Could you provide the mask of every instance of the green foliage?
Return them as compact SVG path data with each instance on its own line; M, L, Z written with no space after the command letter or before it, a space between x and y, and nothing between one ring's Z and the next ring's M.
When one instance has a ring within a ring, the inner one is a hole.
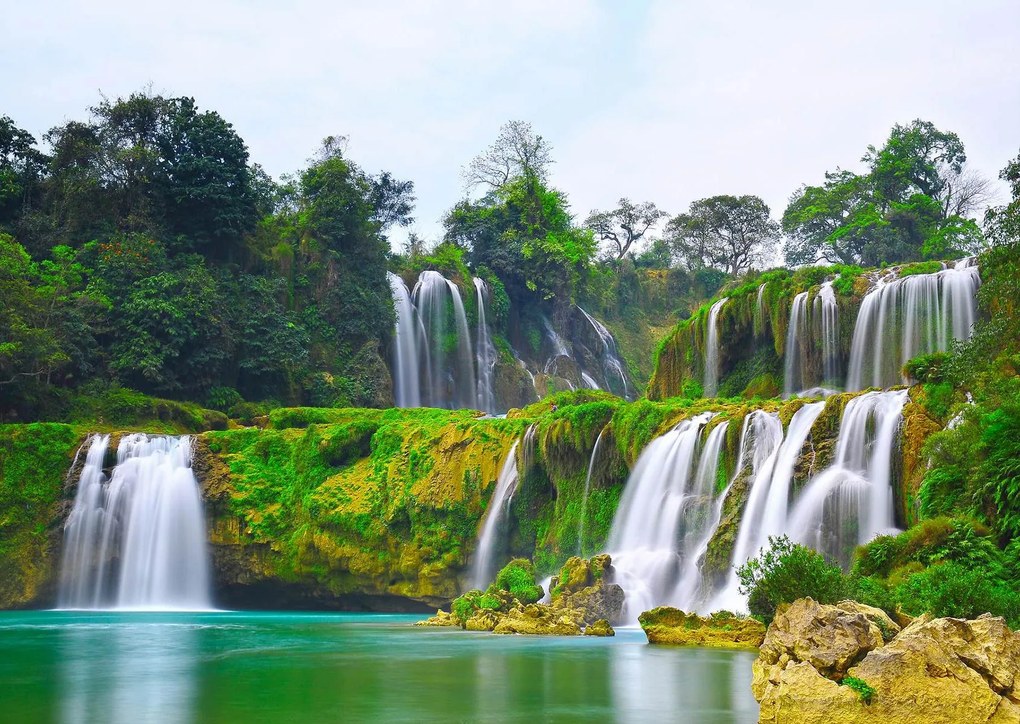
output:
M920 275L936 273L942 269L942 263L938 261L925 261L905 265L901 267L898 273L898 277L901 278L916 275Z
M839 683L855 691L863 703L867 705L871 703L875 694L875 689L862 679L850 676L845 676Z
M1020 624L1020 596L1017 592L1015 584L989 577L987 571L950 561L933 565L909 577L897 588L896 598L903 610L912 615L928 612L936 616L963 618L974 618L985 613L1003 616L1013 628Z
M769 538L769 548L762 551L758 557L750 559L737 569L741 592L748 596L748 606L750 613L767 624L771 622L779 605L807 596L821 603L835 603L845 596L847 587L839 567L826 562L820 554L801 545L792 543L786 536Z
M904 373L909 377L919 382L926 383L942 383L945 378L945 367L950 354L943 352L935 352L914 357L905 364Z
M511 561L499 571L493 583L494 587L500 591L506 591L515 599L524 604L534 603L540 600L544 594L542 587L536 584L534 567L530 559L518 558Z

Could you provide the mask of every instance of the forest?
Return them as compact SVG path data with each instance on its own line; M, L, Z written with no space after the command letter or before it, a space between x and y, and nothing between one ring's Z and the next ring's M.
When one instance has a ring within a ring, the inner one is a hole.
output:
M469 288L471 275L490 283L495 348L503 355L537 337L544 318L558 328L576 303L603 317L620 340L630 376L642 390L650 375L653 350L667 330L720 290L746 284L768 268L825 263L862 268L980 254L1009 265L1016 242L1020 156L1001 171L1014 200L976 217L993 198L991 181L968 168L963 141L954 133L920 120L894 126L884 144L863 150L863 174L837 168L794 191L778 220L756 195L724 195L696 200L673 216L652 202L622 198L612 210L572 210L567 193L550 185L553 148L525 122L508 122L493 143L463 165L465 197L451 200L440 239L421 239L411 231L399 252L389 242L394 229L413 224L415 185L384 170L366 170L348 155L346 137L326 138L304 168L274 180L259 166L227 119L186 97L169 98L140 91L125 98L107 99L37 139L6 115L0 121L0 283L5 302L0 319L0 419L7 422L101 417L142 403L139 394L180 401L248 420L283 405L388 407L393 404L392 356L395 313L386 272L410 279L431 268ZM988 328L944 365L956 384L1002 391L994 380L1008 362L988 353L1005 330ZM1015 296L1000 293L987 304L1011 305Z

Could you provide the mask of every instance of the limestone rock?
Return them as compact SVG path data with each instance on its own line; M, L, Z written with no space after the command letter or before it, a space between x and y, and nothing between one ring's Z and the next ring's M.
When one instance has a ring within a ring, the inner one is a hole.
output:
M451 613L445 612L438 609L435 615L427 619L415 623L414 626L431 627L459 627L461 624L460 619Z
M878 627L885 642L892 640L901 630L901 625L893 620L886 612L881 609L850 600L845 600L838 603L837 607L846 612L862 614Z
M493 631L500 622L502 616L497 612L485 609L482 609L477 611L469 618L464 622L464 628L473 631Z
M619 585L607 581L607 575L611 570L611 557L607 554L600 554L588 560L578 557L571 557L564 565L558 577L554 578L551 584L551 607L558 609L581 611L583 622L589 625L600 619L611 621L618 620L624 601L625 593Z
M581 635L581 628L577 620L567 612L558 611L548 606L541 604L530 604L524 607L519 606L512 609L500 618L497 624L491 631L498 634L562 635Z
M727 612L717 612L708 617L701 617L695 614L688 614L673 607L659 607L640 614L639 621L650 643L678 645L746 649L756 649L761 645L766 633L764 625L755 619L739 617Z
M584 630L584 635L589 636L595 636L608 637L615 636L615 631L606 619L599 619L586 627Z
M826 678L841 681L850 667L860 661L869 652L883 645L882 631L864 613L854 610L844 610L837 606L820 604L810 598L803 598L787 606L781 606L767 632L760 648L760 656L754 664L752 686L756 698L761 700L768 683L775 681L788 662L807 662Z
M869 625L879 628L860 605L842 602L836 606L823 606L804 598L784 610L769 629L754 669L753 691L760 704L760 722L775 724L817 722L824 724L893 724L922 721L927 724L1020 722L1020 633L1010 631L1003 619L985 615L975 620L920 617L898 632L890 642L873 647L841 673L842 663L856 645L860 656L864 640L871 637L854 617L866 617ZM868 704L848 683L863 682L874 691ZM803 638L798 642L789 637L800 634Z

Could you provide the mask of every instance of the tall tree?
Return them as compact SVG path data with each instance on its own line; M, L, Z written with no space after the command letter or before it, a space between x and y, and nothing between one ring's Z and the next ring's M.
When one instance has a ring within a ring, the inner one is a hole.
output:
M7 225L32 205L38 195L47 164L48 158L36 148L36 140L30 133L16 126L10 117L3 115L0 119L0 226Z
M592 230L598 240L609 243L610 252L618 260L623 258L635 243L641 239L660 219L669 216L665 211L659 210L653 202L643 202L636 204L624 197L620 199L617 208L609 211L593 210L585 222L585 226Z
M470 189L480 185L494 191L518 177L533 176L543 183L547 180L548 168L552 163L551 148L542 136L535 134L530 124L522 121L510 121L502 126L495 142L470 162L463 172L466 187Z
M742 273L764 262L774 251L780 237L780 226L770 218L769 208L759 197L751 195L737 197L722 195L699 200L692 203L688 212L675 217L666 224L665 237L675 254L687 268L714 267L732 274Z

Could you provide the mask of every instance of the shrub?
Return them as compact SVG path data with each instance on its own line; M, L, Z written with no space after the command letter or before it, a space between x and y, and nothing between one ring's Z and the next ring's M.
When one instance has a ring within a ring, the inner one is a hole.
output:
M946 363L950 356L947 352L936 352L929 354L919 355L906 362L903 371L907 377L923 383L939 383L944 381Z
M543 597L544 593L542 587L536 584L533 565L529 559L518 558L511 561L498 573L493 585L499 590L506 591L523 604L535 603Z
M771 622L779 605L808 596L821 603L834 603L846 597L848 587L839 567L826 562L822 555L804 546L792 543L788 537L769 537L769 548L761 552L758 557L749 560L737 570L741 593L748 595L748 607L751 614L766 624Z
M911 576L896 589L896 599L904 611L912 615L928 612L939 617L975 618L985 612L1004 617L1014 628L1020 621L1020 596L1015 589L1002 580L989 577L986 571L968 567L952 561L934 565Z

